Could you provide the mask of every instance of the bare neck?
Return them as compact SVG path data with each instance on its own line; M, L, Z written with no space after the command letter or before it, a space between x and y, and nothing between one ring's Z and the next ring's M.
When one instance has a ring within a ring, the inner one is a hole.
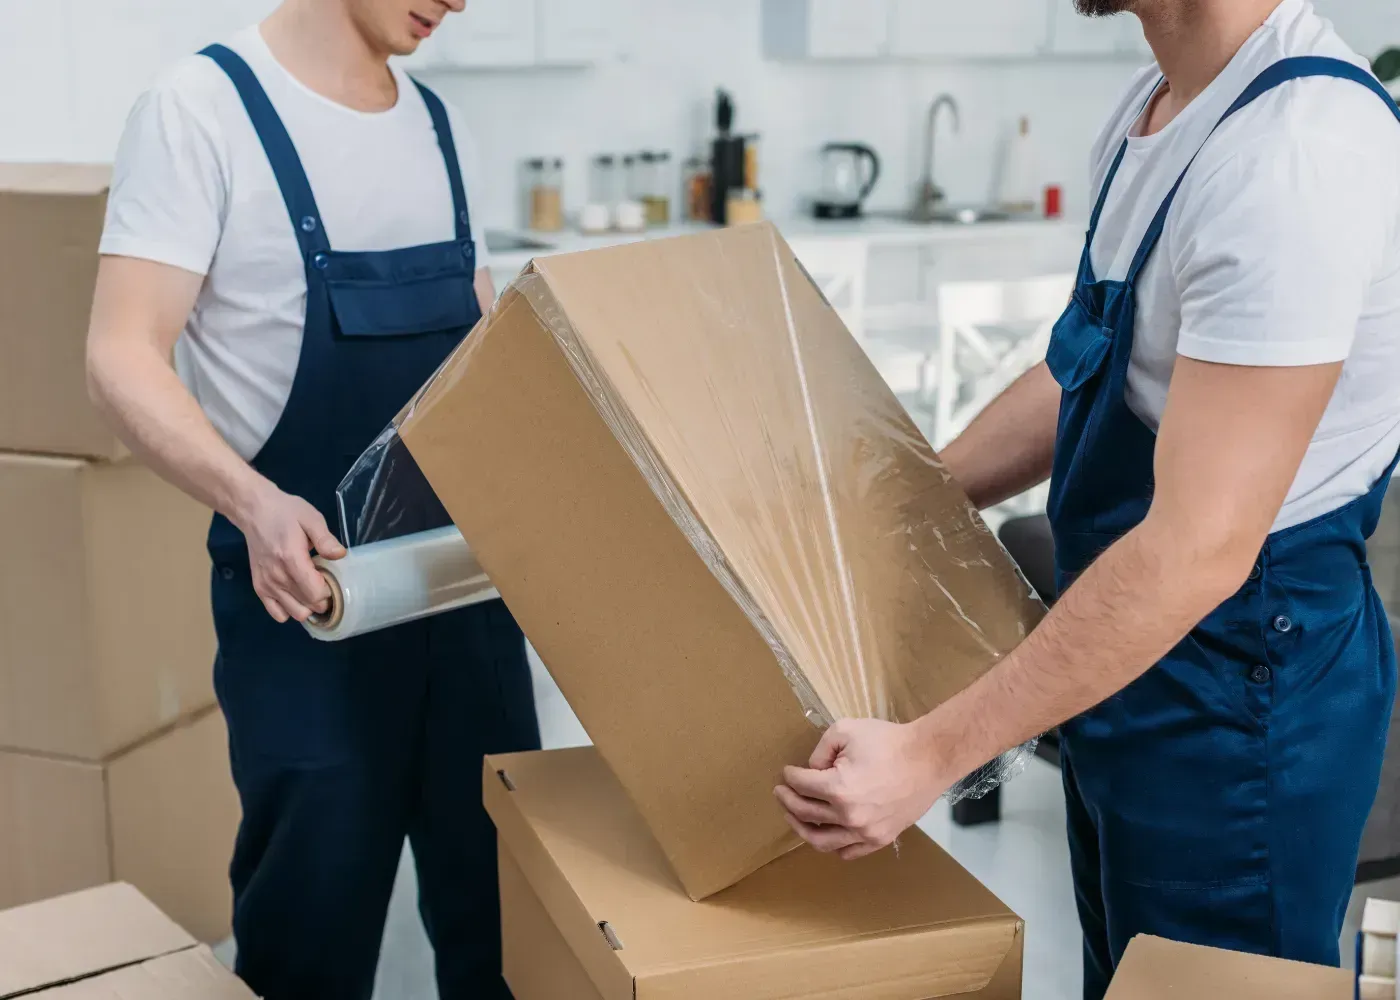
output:
M1171 105L1178 111L1201 93L1222 71L1247 40L1270 16L1283 0L1143 0L1135 10L1143 24L1145 36L1166 78Z
M260 25L261 34L279 63L311 90L335 102L359 111L374 112L392 108L397 100L397 84L388 67L389 53L376 49L352 18L343 0L283 0L282 4Z

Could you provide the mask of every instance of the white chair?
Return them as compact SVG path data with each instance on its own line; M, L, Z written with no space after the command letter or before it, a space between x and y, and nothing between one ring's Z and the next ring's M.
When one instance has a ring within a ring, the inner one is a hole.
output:
M1053 326L1066 307L1076 282L1073 274L1061 274L1014 281L949 282L938 287L939 346L934 378L933 433L930 443L941 450L1018 377L1045 358ZM1046 491L1044 485L988 513L992 522L1010 515L1043 511Z
M869 248L866 240L854 237L837 238L800 238L789 242L794 254L858 342L864 342Z
M871 332L869 328L868 273L870 258L868 241L855 237L800 239L790 242L795 255L923 433L929 435L932 425L932 347L917 330Z

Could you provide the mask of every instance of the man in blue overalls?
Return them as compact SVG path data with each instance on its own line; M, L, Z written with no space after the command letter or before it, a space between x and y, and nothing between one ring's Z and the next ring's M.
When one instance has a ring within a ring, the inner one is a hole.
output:
M180 63L142 98L130 118L115 167L88 353L93 395L133 448L161 473L217 511L209 536L214 617L219 641L215 685L229 725L232 766L244 813L231 866L238 972L267 1000L365 1000L372 992L386 909L406 836L419 873L421 914L435 950L439 994L446 1000L509 997L500 975L494 833L478 795L482 754L539 747L524 636L499 600L342 643L315 643L299 625L330 596L309 557L345 554L333 531L336 487L350 466L478 320L494 295L466 196L476 157L455 113L387 60L413 49L465 0L288 0L267 21ZM447 516L414 468L408 468L396 532L444 526Z
M824 736L807 769L790 769L777 793L797 830L817 847L852 858L887 845L961 775L1060 722L1072 865L1084 938L1085 998L1100 998L1129 939L1138 932L1335 966L1363 826L1376 793L1395 687L1395 647L1366 563L1365 540L1374 530L1400 442L1400 112L1366 68L1304 0L1078 0L1086 14L1130 10L1140 17L1159 63L1136 77L1094 150L1096 204L1073 298L1055 329L1047 362L1013 385L942 457L976 504L987 507L1048 477L1061 596L1042 626L982 679L925 718L903 725L866 720L839 723Z

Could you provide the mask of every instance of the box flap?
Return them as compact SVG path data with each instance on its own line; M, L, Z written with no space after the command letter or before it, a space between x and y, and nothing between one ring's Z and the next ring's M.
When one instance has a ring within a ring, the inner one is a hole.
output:
M244 983L223 967L206 947L201 946L39 993L35 1000L256 1000L255 995Z
M10 997L194 947L196 941L127 883L115 883L0 912L0 998Z
M891 983L905 984L909 996L937 997L981 989L990 981L1016 943L1020 919L919 831L910 831L900 846L851 864L804 849L786 855L728 889L701 902L691 902L633 806L594 748L489 757L484 786L487 806L508 849L603 996L612 1000L639 999L734 995L763 1000L840 992L847 1000L888 996Z
M1211 997L1227 997L1231 1000L1351 1000L1353 993L1352 975L1343 970L1175 942L1140 934L1128 944L1105 1000L1182 1000Z
M85 196L104 194L110 186L111 166L91 164L0 163L0 193L43 194L67 194Z

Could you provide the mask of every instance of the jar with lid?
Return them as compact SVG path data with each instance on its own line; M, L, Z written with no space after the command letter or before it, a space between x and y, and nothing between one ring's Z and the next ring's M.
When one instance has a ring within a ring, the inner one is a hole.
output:
M710 173L704 160L696 155L685 160L683 171L683 197L686 222L710 222L711 215Z
M637 156L629 154L622 157L622 172L619 196L613 211L615 228L623 232L634 233L642 231L647 227L643 199L645 192L642 188L644 178L639 168Z
M608 231L612 226L615 207L619 198L616 156L609 154L598 154L591 162L589 182L589 201L579 216L579 228L586 233L599 233Z
M621 198L621 194L616 157L610 154L601 154L593 158L590 182L590 201L594 203L609 206L615 205Z
M532 158L526 162L525 184L528 194L529 229L545 232L554 232L563 228L562 183L563 161L559 159Z
M633 154L628 154L621 157L622 171L622 199L640 202L645 194L643 173L639 165L640 156Z
M642 201L645 207L648 226L665 226L669 224L671 213L671 195L672 183L670 175L670 154L666 152L642 153L643 192Z

